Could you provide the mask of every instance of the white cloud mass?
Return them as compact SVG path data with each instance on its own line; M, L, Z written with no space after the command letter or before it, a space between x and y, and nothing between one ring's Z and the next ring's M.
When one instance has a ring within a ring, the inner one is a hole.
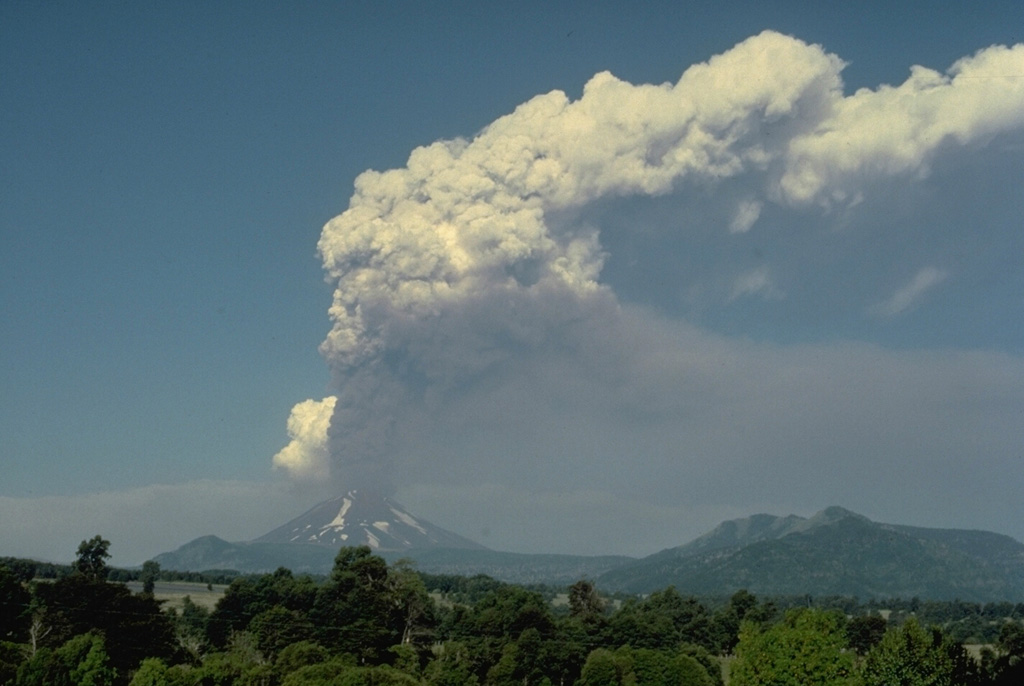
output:
M287 422L287 427L290 443L273 457L274 468L283 468L293 477L300 480L323 480L329 475L329 457L327 441L328 429L337 399L332 395L320 401L309 399L294 406Z

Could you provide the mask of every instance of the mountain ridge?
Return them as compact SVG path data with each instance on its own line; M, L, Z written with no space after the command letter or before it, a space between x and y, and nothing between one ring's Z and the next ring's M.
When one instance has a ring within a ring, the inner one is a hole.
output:
M1024 545L1007 536L990 532L953 529L935 529L878 523L846 509L832 506L810 517L760 515L726 522L689 543L664 550L604 574L597 580L603 587L632 592L648 592L671 585L686 593L723 595L743 588L763 595L833 595L925 597L941 600L1024 599Z
M762 514L727 521L684 544L641 558L618 556L540 555L495 551L451 533L471 545L448 547L437 537L410 538L397 524L382 526L381 512L389 512L405 525L407 517L425 531L430 524L401 509L404 517L397 517L390 502L368 506L369 515L359 515L354 503L345 508L342 495L315 507L285 525L249 542L230 543L212 536L201 537L155 559L162 567L187 571L234 568L241 572L269 572L283 565L297 572L328 573L339 545L369 544L358 533L376 536L374 551L391 561L404 557L412 559L423 573L466 575L484 574L509 583L568 584L585 576L606 590L645 594L672 585L684 593L706 596L726 596L742 588L760 595L831 595L869 597L917 597L936 600L995 601L1024 601L1024 545L1009 536L981 530L929 528L880 523L841 507L828 507L809 517ZM333 503L322 514L306 517L327 503ZM384 532L399 536L388 545Z

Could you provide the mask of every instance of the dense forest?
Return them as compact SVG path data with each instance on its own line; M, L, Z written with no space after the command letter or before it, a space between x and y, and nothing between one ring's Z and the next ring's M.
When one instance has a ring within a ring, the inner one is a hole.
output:
M564 589L521 587L482 577L424 575L405 562L389 564L366 547L341 548L329 577L296 576L286 569L263 575L181 575L147 562L141 570L111 570L107 565L110 543L99 536L81 543L75 563L68 567L0 558L0 685L260 686L513 685L667 685L844 684L862 686L903 684L968 685L1024 684L1024 605L897 600L862 602L849 598L758 598L743 590L723 599L689 598L670 587L646 596L605 596L585 578ZM212 611L186 598L179 609L165 608L152 592L157 578L229 584ZM126 581L142 581L141 593L130 590ZM988 644L970 652L964 642Z

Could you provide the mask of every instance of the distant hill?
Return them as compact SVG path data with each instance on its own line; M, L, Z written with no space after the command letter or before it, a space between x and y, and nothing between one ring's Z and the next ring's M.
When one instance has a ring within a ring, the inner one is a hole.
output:
M232 543L207 535L154 558L163 568L190 571L233 569L243 573L269 572L283 566L299 573L328 574L340 546L366 544L390 561L409 557L421 571L435 574L486 575L511 583L569 584L583 577L594 579L602 590L647 593L673 585L682 593L704 596L726 596L742 588L763 596L802 594L856 596L862 599L894 597L975 601L1024 601L1024 544L1006 536L984 531L936 529L879 523L839 507L830 507L809 518L762 514L725 522L689 543L640 559L617 556L531 555L493 551L417 518L388 500L351 493L321 504L295 520L251 542Z
M810 517L760 515L726 522L686 545L668 549L605 573L596 580L603 589L643 593L673 585L681 592L702 595L725 595L743 587L758 595L841 595L861 597L916 597L940 600L1024 600L1024 545L1009 537L984 531L932 529L877 523L843 508L831 507Z
M635 559L621 556L536 555L498 552L485 549L458 549L425 548L419 549L376 551L390 562L405 558L413 560L420 571L435 574L448 574L468 576L484 574L505 582L521 584L542 583L555 585L572 583L581 578L593 578ZM297 573L329 574L338 548L305 543L229 542L214 536L204 536L183 545L174 551L157 555L154 559L162 568L182 571L233 570L245 573L268 573L285 566Z
M244 573L265 573L273 571L280 567L286 567L297 573L324 574L331 569L337 550L317 545L264 542L229 542L211 535L195 539L170 552L161 553L153 558L164 569L183 571L232 570Z

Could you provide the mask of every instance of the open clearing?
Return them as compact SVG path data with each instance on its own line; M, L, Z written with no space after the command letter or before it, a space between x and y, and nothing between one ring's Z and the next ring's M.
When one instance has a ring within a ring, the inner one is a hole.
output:
M167 582L157 581L154 586L154 598L164 601L163 608L171 607L179 611L185 597L189 596L192 602L207 609L212 611L216 603L223 595L228 585L218 584L209 585L197 582ZM135 593L142 592L142 582L129 582L125 584Z

